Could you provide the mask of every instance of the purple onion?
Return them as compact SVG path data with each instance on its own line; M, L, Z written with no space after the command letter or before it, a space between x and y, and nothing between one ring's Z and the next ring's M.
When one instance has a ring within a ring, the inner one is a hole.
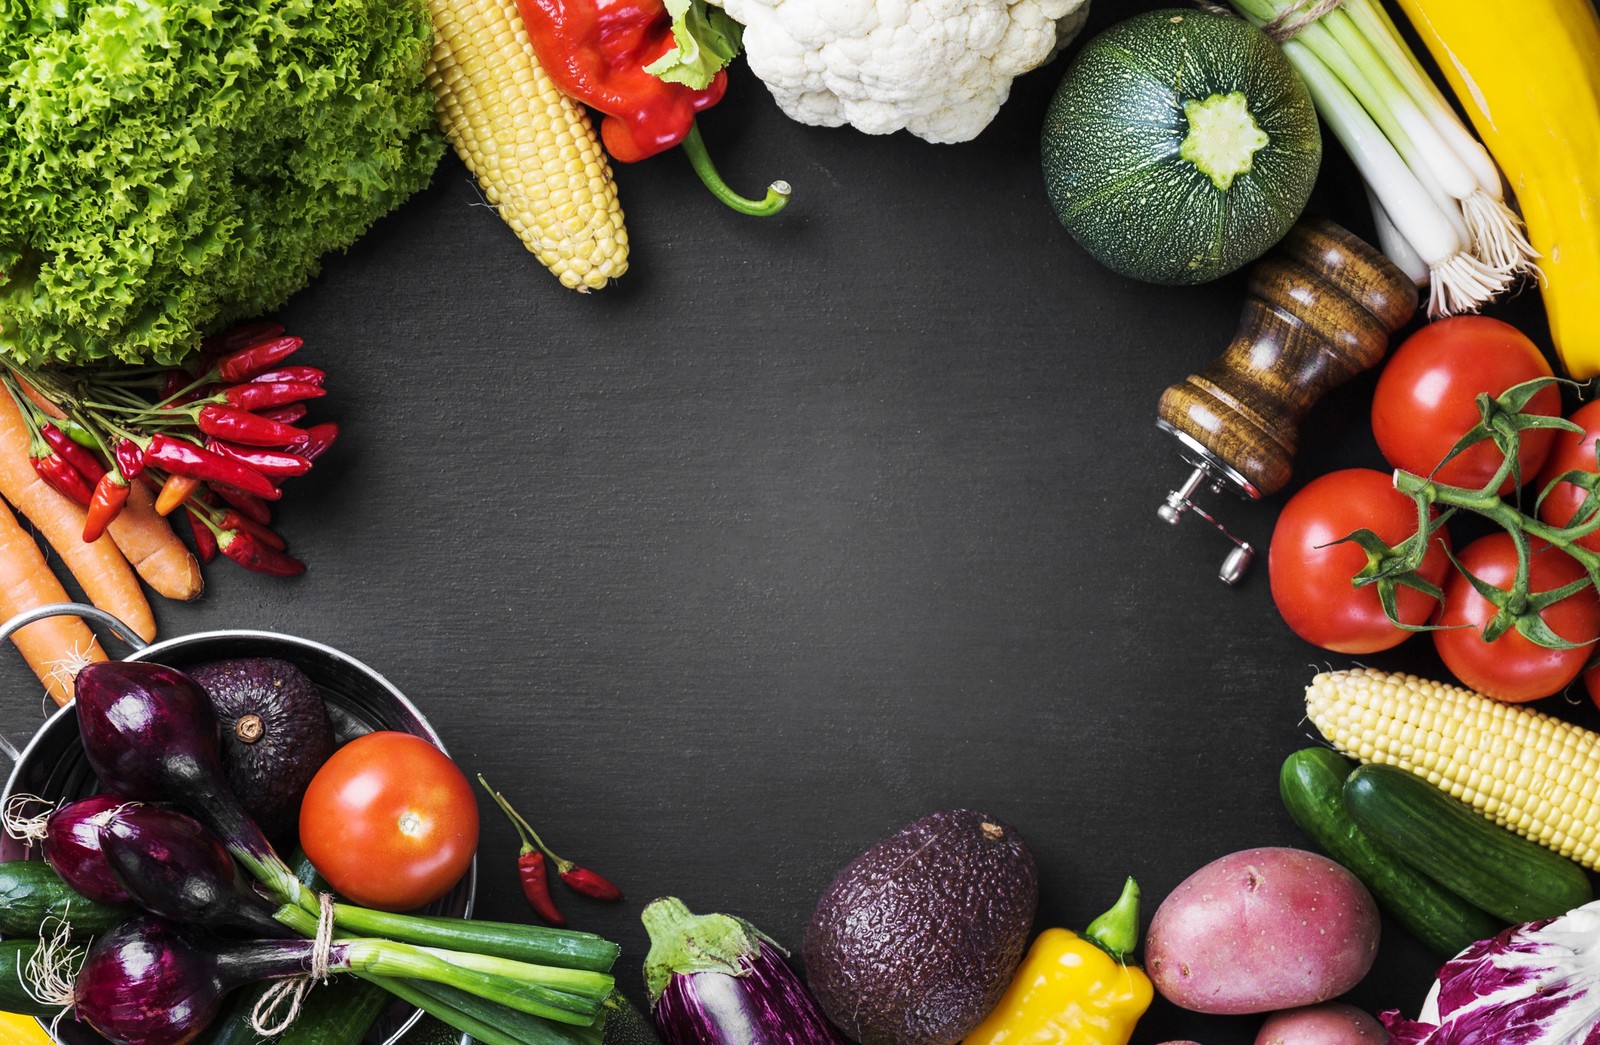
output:
M109 904L123 904L129 901L129 895L107 861L100 842L100 829L118 808L129 804L127 799L102 793L55 808L46 819L42 850L45 859L67 885L86 898Z
M725 914L693 915L680 900L668 897L652 902L641 915L651 939L651 947L644 964L654 1020L667 1045L843 1045L844 1038L822 1013L777 946L746 921Z
M177 810L134 803L116 812L98 831L105 859L134 902L150 913L175 922L249 929L269 935L287 935L271 915L273 908L249 887L224 845L200 821Z

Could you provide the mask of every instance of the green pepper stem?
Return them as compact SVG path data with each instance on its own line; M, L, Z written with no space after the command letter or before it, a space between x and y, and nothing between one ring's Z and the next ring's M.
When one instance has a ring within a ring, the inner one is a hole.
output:
M1133 877L1127 877L1122 892L1113 907L1092 921L1083 933L1084 938L1100 947L1119 963L1125 963L1126 956L1137 947L1140 925L1140 890Z
M762 217L775 215L785 207L792 192L791 186L785 181L779 180L769 184L765 197L758 201L743 197L730 188L722 178L710 158L696 123L691 122L689 130L680 145L698 176L716 198L735 211L749 216Z

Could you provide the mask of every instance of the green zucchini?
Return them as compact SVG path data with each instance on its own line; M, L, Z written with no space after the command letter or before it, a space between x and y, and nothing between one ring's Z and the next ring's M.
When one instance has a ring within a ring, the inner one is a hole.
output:
M64 918L72 925L75 937L81 940L110 928L134 912L131 907L100 903L81 896L64 883L52 868L42 861L0 861L0 935L36 938L45 919Z
M38 939L13 939L0 942L0 1011L27 1016L51 1018L61 1012L61 1007L44 1004L33 997L23 986L26 976L26 966L40 945Z
M1113 26L1085 44L1072 61L1050 105L1042 133L1041 155L1049 198L1058 218L1075 240L1102 263L1126 276L1162 284L1192 284L1214 279L1261 255L1288 232L1309 199L1321 160L1321 134L1310 94L1277 45L1242 19L1190 9L1167 9L1139 14Z
M1294 752L1285 761L1280 772L1280 795L1292 819L1322 850L1361 879L1386 913L1427 947L1442 956L1453 956L1474 942L1496 935L1506 925L1388 854L1351 818L1344 805L1343 787L1356 765L1329 748L1313 747Z
M1402 860L1472 904L1509 922L1526 922L1559 916L1594 899L1588 875L1577 864L1496 824L1413 773L1394 766L1371 763L1354 771L1343 786L1344 801L1352 817L1386 852Z

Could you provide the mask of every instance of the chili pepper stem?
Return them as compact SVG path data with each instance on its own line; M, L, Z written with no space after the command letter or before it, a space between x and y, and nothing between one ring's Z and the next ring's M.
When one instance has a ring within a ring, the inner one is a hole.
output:
M722 178L711 160L696 123L692 122L680 145L698 176L716 198L730 208L742 214L758 217L772 216L784 209L793 190L787 181L780 180L771 182L763 200L753 200L736 193Z
M558 873L563 874L570 872L576 866L573 862L565 860L555 854L549 849L527 821L515 810L501 793L491 787L483 775L479 773L478 780L500 808L512 822L521 841L524 853L529 850L530 844L535 845L556 865Z
M1127 877L1121 894L1113 907L1093 920L1084 931L1083 937L1098 946L1120 963L1125 963L1127 955L1133 951L1138 944L1140 923L1140 890L1133 877Z

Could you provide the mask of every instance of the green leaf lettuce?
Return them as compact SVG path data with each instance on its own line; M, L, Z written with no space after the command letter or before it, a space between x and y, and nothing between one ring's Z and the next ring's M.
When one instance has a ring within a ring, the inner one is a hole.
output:
M347 247L378 219L427 183L443 151L424 77L432 26L420 0L0 0L0 353L19 363L177 363L211 330L273 310L317 274L321 256Z

